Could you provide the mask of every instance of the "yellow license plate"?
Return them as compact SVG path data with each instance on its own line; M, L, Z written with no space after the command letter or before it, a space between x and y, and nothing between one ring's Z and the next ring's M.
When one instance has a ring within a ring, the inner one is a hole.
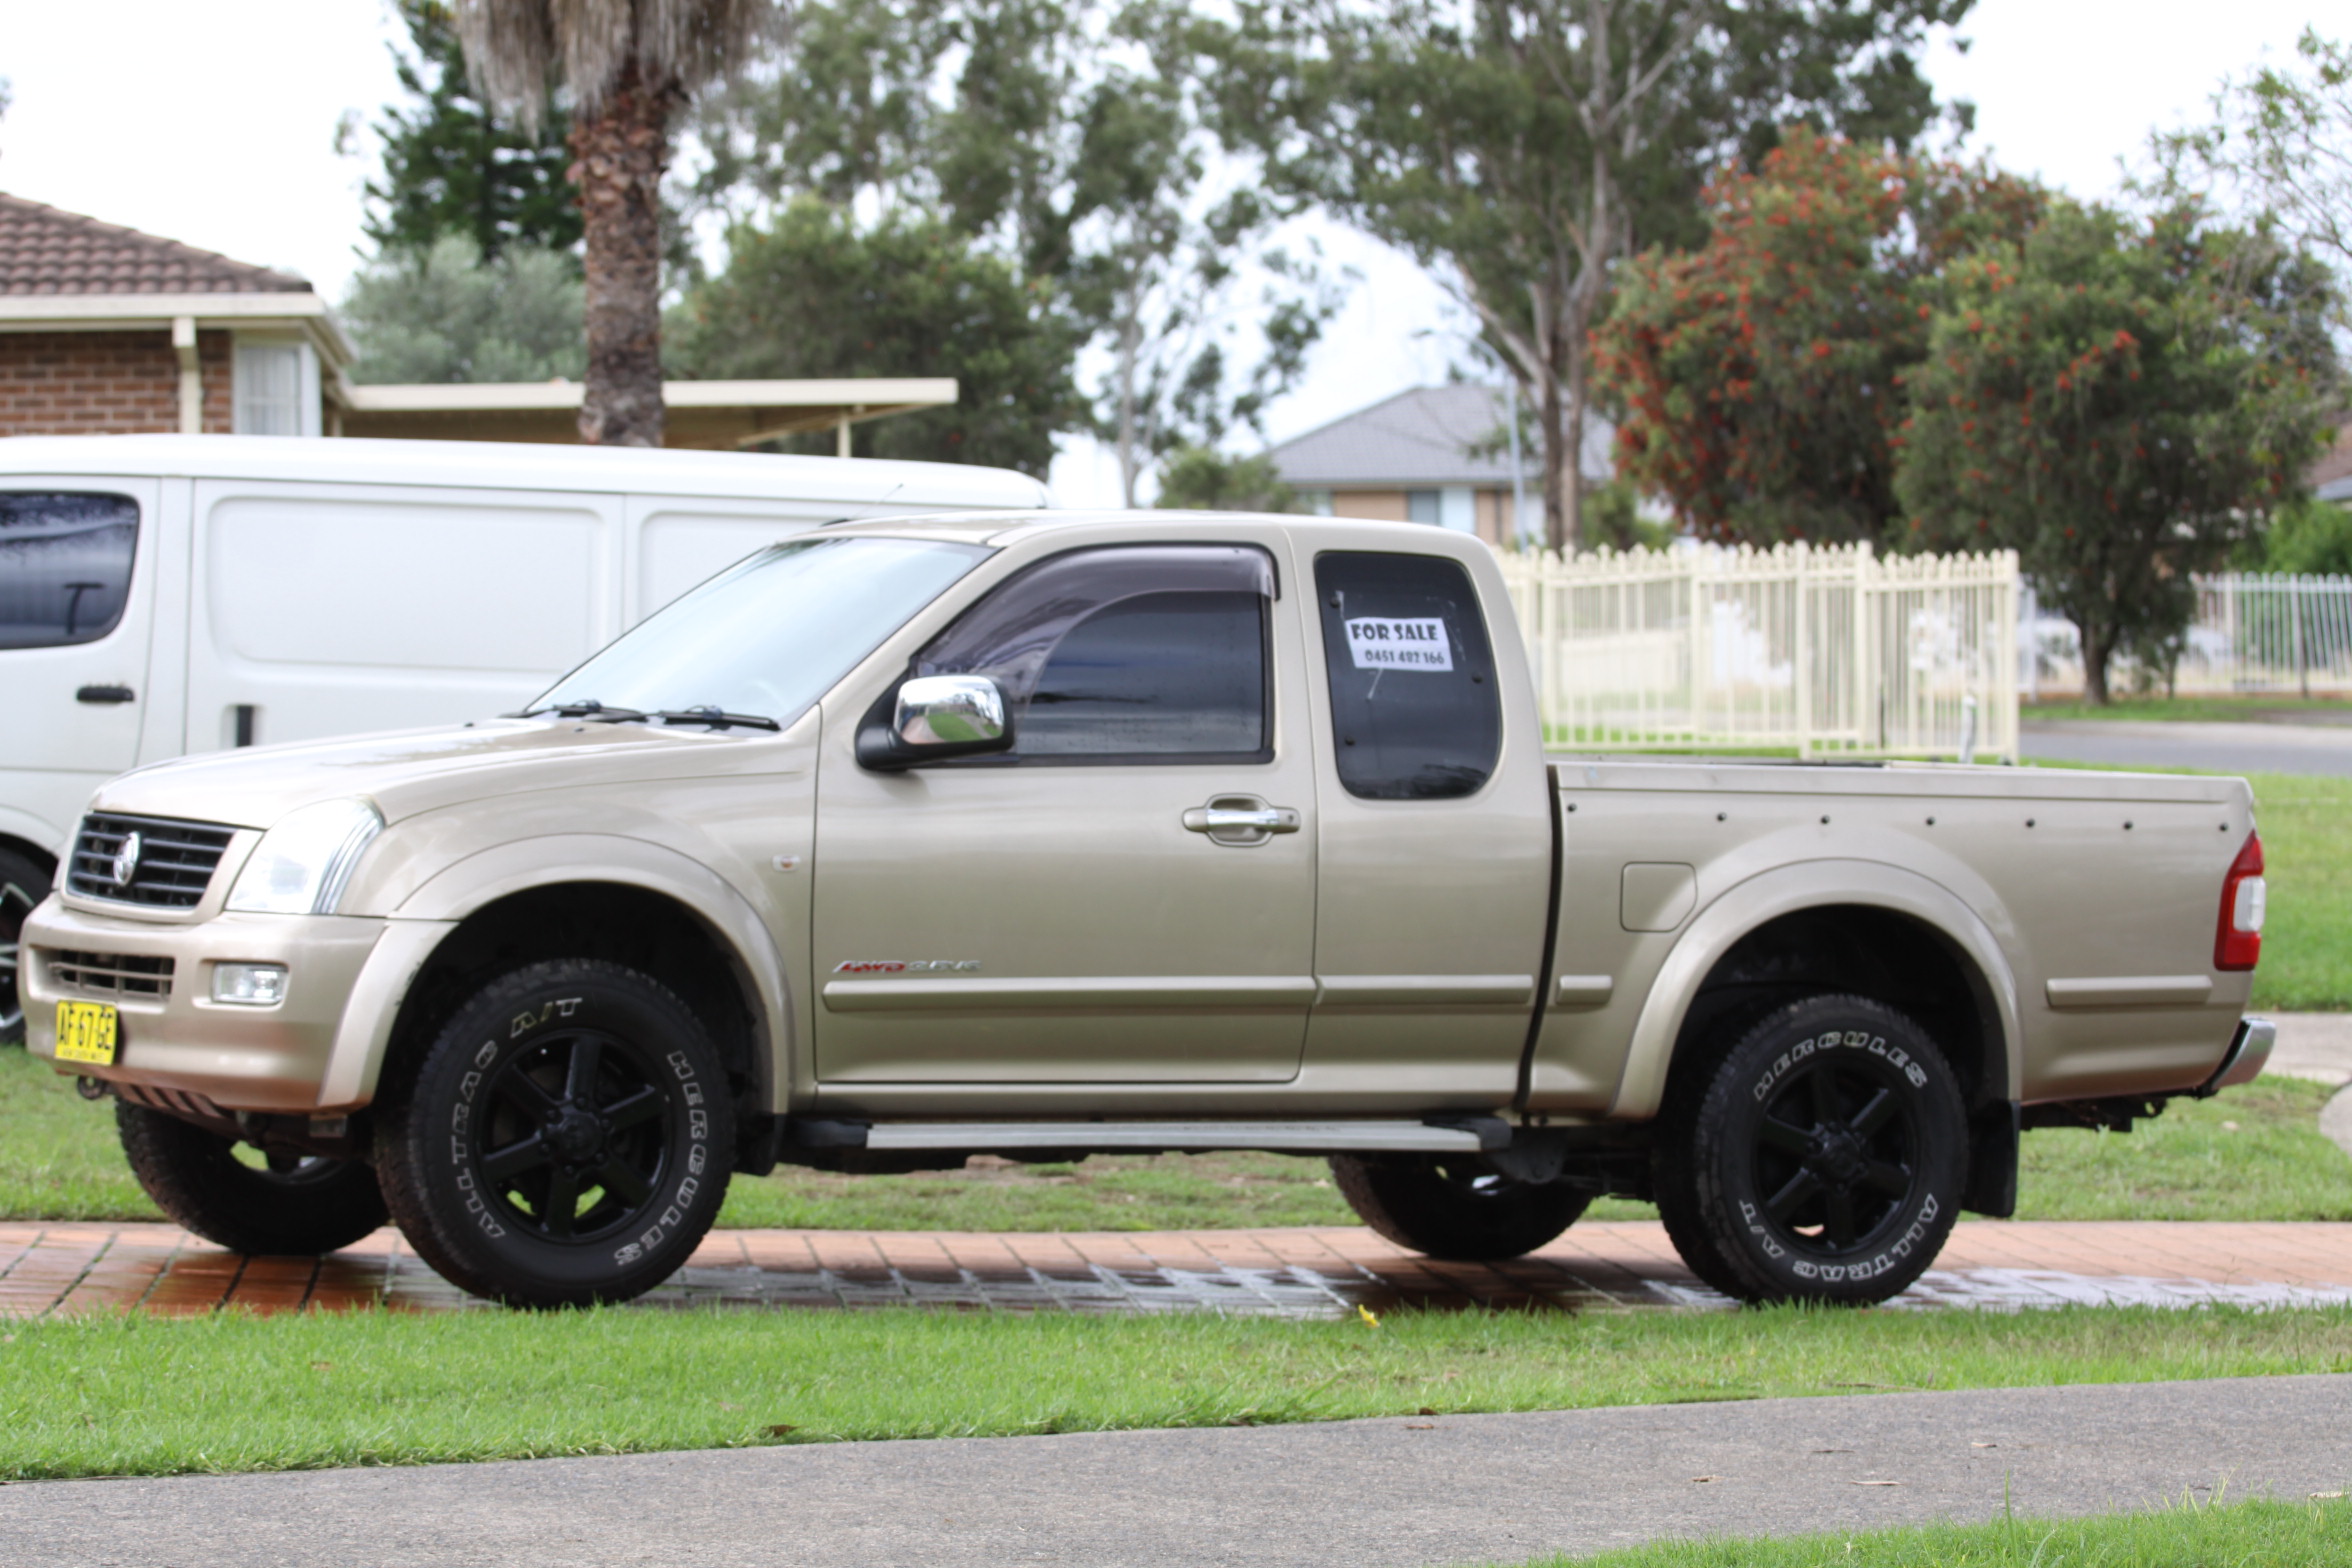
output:
M112 1066L116 1061L119 1042L118 1009L110 1004L64 1001L58 1003L55 1058L59 1061Z

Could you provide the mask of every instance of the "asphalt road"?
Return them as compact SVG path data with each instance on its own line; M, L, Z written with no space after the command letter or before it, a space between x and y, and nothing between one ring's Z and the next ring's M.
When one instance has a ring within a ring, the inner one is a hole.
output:
M2279 772L2352 777L2352 727L2266 723L2186 723L2088 720L2036 721L2029 718L2021 726L2021 750L2025 758L2082 762L2115 767L2184 767L2230 772Z
M1003 1564L1415 1568L1609 1548L1663 1536L1799 1532L2002 1515L2005 1491L2020 1516L2074 1514L2230 1495L2299 1498L2352 1486L2352 1375L1763 1401L1533 1414L1355 1421L1322 1425L855 1444L253 1476L43 1483L0 1488L0 1561L13 1565L494 1565L505 1568L593 1565L989 1568Z

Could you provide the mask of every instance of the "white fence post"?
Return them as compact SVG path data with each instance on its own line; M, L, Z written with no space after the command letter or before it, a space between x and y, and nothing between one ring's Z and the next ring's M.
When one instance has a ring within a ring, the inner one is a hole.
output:
M1808 758L1825 754L1954 757L1967 745L1972 702L1977 753L2015 759L2019 702L2018 568L2015 555L1880 558L1866 546L1817 547L1799 542L1765 551L1714 547L1581 554L1519 553L1500 558L1528 650L1549 742L1579 750L1777 750Z

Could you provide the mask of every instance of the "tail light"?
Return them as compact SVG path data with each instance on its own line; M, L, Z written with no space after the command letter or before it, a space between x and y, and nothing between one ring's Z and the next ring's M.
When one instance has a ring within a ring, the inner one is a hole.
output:
M2258 834L2250 834L2228 871L2222 891L2216 937L2214 966L2220 971L2249 971L2256 967L2260 955L2262 930L2266 909L2266 887L2263 852Z

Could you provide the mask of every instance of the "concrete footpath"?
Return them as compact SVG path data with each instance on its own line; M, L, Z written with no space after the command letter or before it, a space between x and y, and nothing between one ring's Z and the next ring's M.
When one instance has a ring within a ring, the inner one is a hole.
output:
M2352 1487L2352 1375L1906 1394L1270 1427L851 1444L297 1474L48 1483L0 1487L0 1560L16 1566L400 1564L556 1568L593 1564L697 1568L1153 1564L1153 1568L1421 1568L1607 1549L1662 1537L1797 1533L1951 1520L2062 1515L2251 1496L2301 1499Z

